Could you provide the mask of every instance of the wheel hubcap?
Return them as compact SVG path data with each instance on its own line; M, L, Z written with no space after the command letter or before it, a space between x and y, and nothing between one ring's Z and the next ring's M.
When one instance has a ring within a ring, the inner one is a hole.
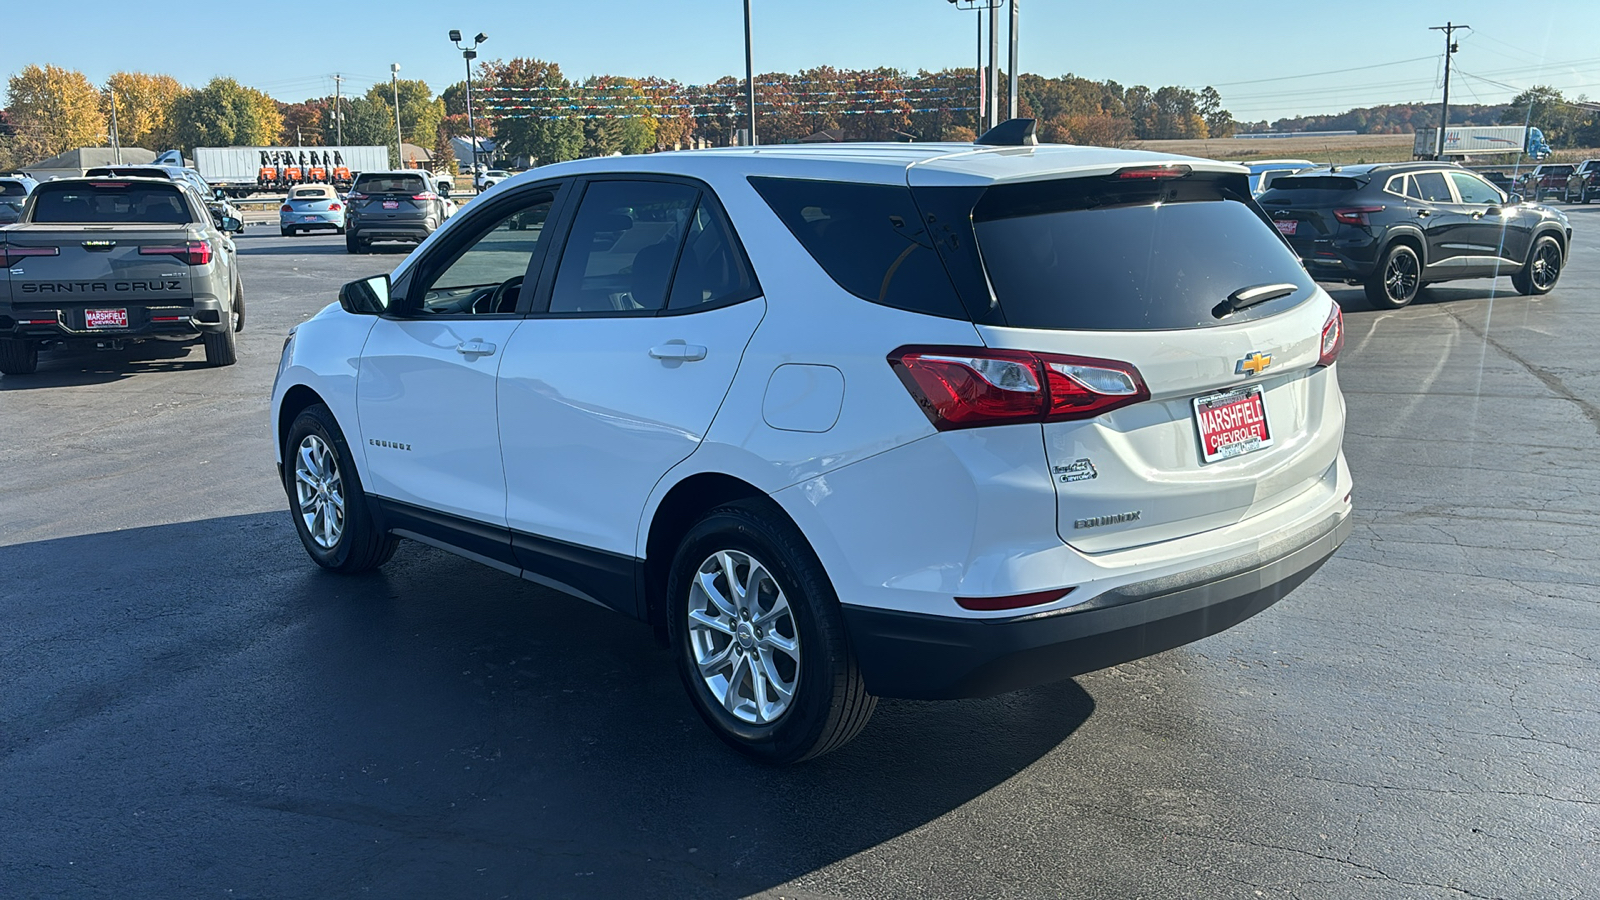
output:
M1385 285L1388 296L1394 300L1402 300L1410 297L1415 290L1417 283L1416 263L1414 258L1406 254L1397 254L1390 260L1385 273Z
M776 721L790 708L798 681L801 651L794 616L783 591L767 568L758 560L742 551L726 550L712 554L698 567L689 592L687 627L695 666L709 693L726 711L744 723L764 725Z
M318 435L306 435L297 448L295 468L295 487L302 522L313 541L322 549L331 549L338 544L345 524L345 504L341 476L334 451Z
M1561 268L1560 252L1554 247L1547 243L1540 248L1534 260L1532 271L1532 280L1537 287L1542 290L1553 286L1557 279Z

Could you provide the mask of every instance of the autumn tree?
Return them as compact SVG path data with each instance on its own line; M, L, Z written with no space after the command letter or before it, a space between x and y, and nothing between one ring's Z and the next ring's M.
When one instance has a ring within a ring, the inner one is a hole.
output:
M282 131L282 118L274 101L264 93L244 86L231 78L217 77L202 88L185 93L174 102L172 114L177 143L187 151L202 146L236 146L271 145L277 141Z
M1551 147L1562 148L1574 146L1574 139L1587 123L1587 118L1580 108L1568 102L1560 90L1547 86L1540 85L1525 90L1513 98L1500 117L1501 124L1539 127ZM1452 114L1452 123L1457 121Z
M25 164L31 164L74 148L103 144L108 134L107 123L101 109L101 94L81 72L48 65L28 65L8 80L7 108L10 127L15 131L11 139L13 155Z
M324 131L324 124L328 119L329 108L332 104L332 98L313 98L299 103L277 103L276 105L282 119L282 127L278 142L285 145L296 145L315 146L332 145L336 131Z
M111 101L115 100L118 137L122 147L136 146L158 151L177 148L177 141L171 113L177 99L185 93L184 86L171 76L132 72L118 72L109 77L106 87L104 112L109 116Z

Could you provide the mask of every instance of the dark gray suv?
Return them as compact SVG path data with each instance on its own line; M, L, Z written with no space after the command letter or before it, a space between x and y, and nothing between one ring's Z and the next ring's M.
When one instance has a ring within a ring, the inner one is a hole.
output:
M446 219L445 200L433 191L425 172L402 170L398 171L361 173L356 179L347 199L346 244L349 253L367 252L374 241L384 240L421 243Z

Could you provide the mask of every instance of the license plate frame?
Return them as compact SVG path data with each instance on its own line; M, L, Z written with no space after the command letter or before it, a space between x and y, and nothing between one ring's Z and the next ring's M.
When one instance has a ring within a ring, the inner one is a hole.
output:
M1288 219L1274 220L1274 223L1280 233L1285 236L1294 236L1297 232L1299 223L1298 220Z
M1272 432L1266 411L1262 384L1254 384L1193 398L1192 406L1202 463L1208 464L1235 458L1273 446ZM1235 409L1242 410L1237 416L1224 413Z
M94 330L130 327L127 308L98 308L96 309L85 309L84 313L85 329Z
M399 202L396 200L386 200L382 202L382 209L387 210L397 210L399 206Z

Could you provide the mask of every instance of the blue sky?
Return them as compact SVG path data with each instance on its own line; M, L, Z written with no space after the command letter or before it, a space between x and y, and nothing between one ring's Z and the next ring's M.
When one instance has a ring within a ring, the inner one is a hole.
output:
M62 8L36 2L5 12L0 74L10 75L28 63L49 63L81 70L98 83L117 70L164 72L193 85L226 74L288 102L332 93L334 71L349 75L347 90L363 91L400 63L402 77L422 78L437 90L463 77L462 58L445 37L449 29L489 33L482 57L535 56L556 61L569 77L593 74L655 75L697 84L744 70L741 0L527 0L518 4L449 4L413 2L196 2L169 6L82 0ZM1600 98L1600 45L1594 41L1597 0L1543 0L1535 4L1450 0L1345 0L1341 3L1168 2L1104 3L1079 0L1021 0L1021 71L1150 85L1216 86L1238 119L1251 120L1393 102L1438 102L1442 36L1426 29L1450 19L1476 27L1460 38L1453 102L1504 102L1519 88L1540 83ZM753 0L757 71L791 71L816 65L936 69L973 64L977 13L960 11L944 0ZM70 22L53 10L71 9Z

